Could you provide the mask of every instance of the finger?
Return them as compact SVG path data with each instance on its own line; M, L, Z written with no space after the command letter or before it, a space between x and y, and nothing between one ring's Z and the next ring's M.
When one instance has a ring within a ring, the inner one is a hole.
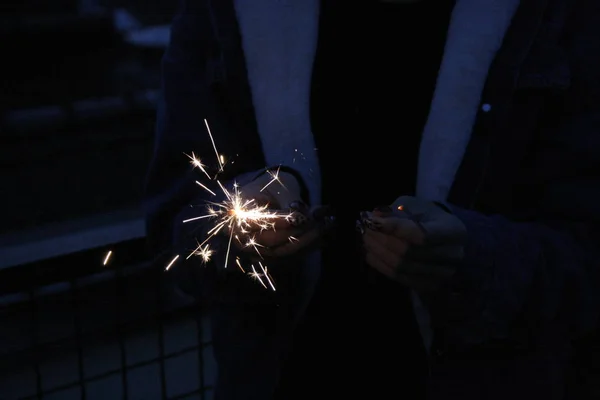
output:
M280 208L276 203L275 198L269 193L265 192L261 192L255 188L243 188L238 192L238 196L241 203L244 204L244 208L264 207L268 207L270 205L274 205L274 208Z
M308 222L313 219L311 216L311 211L304 203L295 201L291 203L289 209L267 209L257 210L260 212L256 216L256 220L250 220L247 228L248 230L277 229L303 226Z
M249 191L249 196L243 195L240 191L239 196L235 201L236 205L230 204L234 201L228 202L226 206L218 205L217 211L222 220L228 220L226 228L220 231L228 234L233 230L240 234L246 231L255 231L272 227L285 226L289 225L286 220L286 216L290 213L276 208L268 208L273 202L267 195L253 191Z
M368 265L384 275L391 279L395 279L395 269L386 262L381 259L374 253L370 253L368 252L365 257L365 260Z
M467 230L463 223L456 217L450 214L446 213L446 215L430 220L426 220L422 221L422 225L427 233L427 242L431 244L443 243L446 244L463 244L467 239Z
M293 211L297 211L305 215L309 215L310 213L310 207L305 203L301 200L296 200L289 203L288 208Z
M235 228L240 231L251 232L256 232L270 230L291 229L295 227L299 227L305 225L310 219L303 213L296 211L265 209L263 210L259 210L255 215L251 215L239 221L235 224Z
M259 220L252 220L244 221L240 223L235 225L232 229L238 234L243 235L255 235L264 231L271 231L288 230L293 228L291 223L284 215L280 218L266 218Z
M272 247L268 249L265 254L270 257L283 257L292 255L301 251L305 250L316 243L320 237L321 233L319 229L314 228L307 231L299 237L292 237L295 239L290 240L286 243L276 247Z
M409 246L408 242L397 237L387 234L381 232L376 230L370 229L366 229L362 240L376 241L389 250L397 253L403 256L407 251Z
M295 240L295 238L301 236L305 231L301 229L281 229L279 230L266 230L256 233L252 233L239 236L238 242L242 245L242 249L247 249L252 250L252 246L259 248L261 252L265 251L270 248L276 247Z
M367 253L368 254L372 254L391 268L395 268L401 261L401 255L399 251L395 251L391 250L382 243L379 238L372 235L367 231L363 237L363 244Z
M390 216L394 213L393 212L392 208L388 206L378 206L373 209L372 214L374 216L379 217L383 217Z
M413 244L424 244L425 234L422 228L416 223L409 219L394 217L377 217L373 216L372 219L373 224L382 232L392 235L405 240Z

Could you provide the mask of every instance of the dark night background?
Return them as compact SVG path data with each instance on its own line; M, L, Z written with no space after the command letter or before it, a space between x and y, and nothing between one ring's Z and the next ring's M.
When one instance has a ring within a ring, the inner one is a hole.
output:
M102 1L92 0L11 0L1 3L0 41L2 64L0 99L0 170L2 186L0 220L0 399L116 399L209 399L212 374L210 344L207 329L194 304L167 291L163 260L150 260L144 249L144 224L140 207L144 177L152 153L154 112L159 82L159 64L169 33L169 25L176 2L149 0ZM106 267L102 264L109 249L113 253Z

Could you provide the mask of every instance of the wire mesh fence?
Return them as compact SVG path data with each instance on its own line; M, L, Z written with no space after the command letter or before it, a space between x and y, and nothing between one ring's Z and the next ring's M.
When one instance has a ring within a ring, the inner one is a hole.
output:
M210 338L200 306L192 301L171 297L162 266L143 258L144 239L139 239L104 248L21 266L0 270L0 399L128 399L210 399L212 375ZM107 266L102 263L110 249L112 257Z

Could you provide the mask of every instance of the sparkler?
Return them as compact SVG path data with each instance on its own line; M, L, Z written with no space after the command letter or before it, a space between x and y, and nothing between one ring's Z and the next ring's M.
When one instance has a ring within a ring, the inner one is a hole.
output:
M262 259L261 248L265 247L256 241L256 236L249 236L252 228L257 227L261 230L275 229L275 220L282 219L292 221L295 213L269 210L268 205L261 205L254 199L248 199L244 197L238 184L234 183L232 189L227 189L218 179L219 174L224 171L225 159L218 151L209 125L205 118L204 122L218 163L218 170L214 177L209 174L207 167L194 153L186 154L194 168L198 169L209 180L215 182L224 196L224 200L219 202L206 201L206 213L182 221L186 223L205 219L211 221L212 225L203 241L197 243L196 248L187 255L186 260L197 255L205 265L211 259L215 252L211 245L211 240L228 229L229 230L225 256L224 268L228 267L231 251L232 243L235 239L242 246L252 248L256 253L258 257ZM266 288L274 291L275 287L267 267L260 261L250 265L248 271L243 267L240 259L236 256L235 263L241 271L253 278ZM259 191L261 192L271 185L277 183L285 188L279 177L279 167L275 171L271 170L266 171L271 178ZM211 196L216 197L217 193L206 185L199 181L194 182ZM168 270L176 263L180 256L176 255L168 264L164 270ZM238 234L242 234L246 239L244 244ZM289 237L290 242L298 241L293 237Z
M209 173L206 165L195 153L185 154L194 168L199 170L208 180L215 182L224 197L222 201L206 201L206 213L181 221L187 223L206 219L211 221L212 225L201 242L197 241L197 246L185 258L186 260L194 256L198 256L203 264L209 263L216 251L211 246L211 239L229 229L228 239L225 256L224 268L228 268L232 244L234 240L239 244L255 251L260 260L251 264L248 269L244 268L239 257L235 258L235 263L239 269L262 285L265 289L276 290L273 280L264 261L261 249L265 247L256 241L256 236L249 236L255 227L260 231L269 229L274 230L276 221L282 219L297 225L307 217L295 211L286 212L270 210L267 205L261 205L254 199L248 199L244 197L238 184L234 182L232 189L227 189L218 178L226 166L226 159L218 150L208 122L204 118L204 122L219 168L214 176ZM261 193L275 182L287 190L281 181L279 176L280 168L265 171L272 178L260 189ZM328 227L334 218L324 213L315 212L314 217ZM200 181L196 180L195 184L214 197L219 196L216 192ZM166 264L165 271L173 267L181 258L178 253ZM295 148L294 163L298 155L304 160L304 155ZM110 250L106 255L103 264L107 265L112 253ZM300 240L293 236L287 237L292 244ZM244 244L238 234L242 234L246 240Z

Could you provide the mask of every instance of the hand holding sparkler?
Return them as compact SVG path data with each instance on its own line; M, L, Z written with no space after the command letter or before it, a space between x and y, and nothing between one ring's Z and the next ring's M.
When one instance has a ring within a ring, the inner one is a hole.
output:
M311 245L320 235L315 223L310 216L310 210L300 199L300 184L292 174L277 171L268 171L251 182L241 187L239 191L244 198L252 199L252 206L264 208L264 212L280 216L280 218L267 218L259 219L243 224L234 224L230 226L236 244L241 250L251 254L255 253L257 257L281 257L291 255Z
M193 256L199 256L204 265L212 260L216 250L223 250L223 268L235 263L239 269L253 277L265 287L276 290L267 267L262 261L267 257L274 258L292 255L308 247L321 237L322 229L330 226L333 218L319 207L317 212L311 213L301 200L303 187L294 175L294 169L289 173L280 170L285 167L268 169L252 181L241 186L234 182L232 187L221 182L219 178L226 164L225 159L218 151L206 119L205 124L218 164L217 174L211 174L205 163L193 153L187 155L192 165L210 181L205 184L198 180L194 182L213 200L206 200L207 213L184 219L182 224L204 222L202 238L196 236L196 247L187 255L186 260ZM235 249L240 253L252 254L250 265L242 265L244 260L231 251ZM227 237L226 244L216 239L216 248L211 240L218 237ZM177 261L180 255L176 255L167 266L168 271Z

